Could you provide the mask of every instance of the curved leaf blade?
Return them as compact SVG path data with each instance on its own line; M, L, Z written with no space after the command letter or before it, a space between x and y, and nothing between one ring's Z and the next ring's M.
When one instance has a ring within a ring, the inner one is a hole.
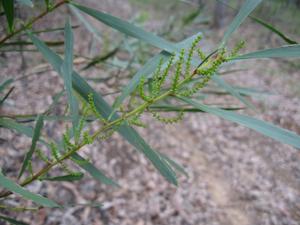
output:
M248 59L267 58L299 58L300 56L300 44L295 45L284 46L276 48L262 50L245 54L233 58L230 60L239 60Z
M72 3L70 3L80 10L85 13L91 16L105 24L129 36L131 36L157 47L161 49L165 50L169 52L179 51L174 45L174 44L149 32L147 32L140 28L128 22L121 19L94 9L89 8L78 4Z
M279 36L280 37L286 42L289 44L299 44L296 41L292 40L289 38L284 34L272 25L256 17L251 17L251 19L255 21L257 23L263 26Z
M293 40L292 40L288 37L286 35L273 25L257 17L249 15L249 18L253 20L255 22L264 27L268 29L277 35L281 38L286 42L289 44L297 44L297 42ZM229 8L233 9L235 11L239 11L234 7L221 0L216 0L219 2L225 5Z
M212 80L216 83L221 87L223 88L229 93L233 96L240 100L244 105L255 111L255 106L245 98L233 87L229 84L220 76L215 74L215 75L212 76Z
M2 3L5 15L6 15L9 31L11 32L13 31L14 21L14 0L3 0Z
M292 146L300 150L300 136L288 130L279 127L267 122L233 112L211 107L208 106L183 97L177 97L187 103L208 113L218 116L222 118L239 124L249 128L264 135L272 138L278 141Z
M32 127L21 125L23 124L18 123L11 119L5 118L0 118L0 126L17 131L18 132L24 134L29 137L32 137L33 133L33 131Z
M88 20L86 20L79 10L72 5L70 3L69 7L74 14L82 23L90 33L92 33L97 40L101 43L102 43L102 40L100 32L95 28L93 26Z
M12 218L5 216L0 215L0 220L3 220L9 222L10 224L17 225L28 225L30 224L20 221L18 221Z
M52 208L56 207L60 207L58 204L51 200L40 195L30 192L24 188L14 182L3 175L1 171L0 172L0 186L1 186L7 189L12 192L20 195L26 199L32 200L34 202L38 204L43 206Z
M116 183L116 182L109 178L97 168L77 153L74 153L72 156L73 161L79 166L86 171L96 180L104 184L113 186L118 187L120 186ZM84 163L78 163L79 161Z
M184 176L188 178L189 176L188 174L183 167L173 160L166 155L162 153L159 153L161 156L163 158L177 171L184 175Z
M6 80L0 84L0 93L9 85L14 81L14 80L10 78Z
M263 0L246 0L242 6L238 13L233 20L227 29L221 42L220 46L222 46L223 47L225 45L232 34L242 23L248 16L262 1Z
M84 174L82 173L77 173L75 174L71 174L62 176L48 177L44 177L40 178L40 180L53 181L53 182L55 181L62 182L66 181L71 182L81 180L84 176Z
M44 122L43 117L43 115L39 115L41 116L38 116L37 120L33 133L32 141L30 149L27 153L23 161L23 164L21 168L20 172L18 176L18 178L20 178L24 172L32 158L32 156L36 148L36 145L39 139Z
M77 132L76 131L77 126L79 122L79 112L78 103L75 96L73 95L72 90L72 84L73 62L73 51L74 39L72 29L69 20L68 20L65 25L65 58L61 66L61 70L60 73L62 76L64 81L64 85L67 93L68 101L70 108L72 120L73 129L73 133Z

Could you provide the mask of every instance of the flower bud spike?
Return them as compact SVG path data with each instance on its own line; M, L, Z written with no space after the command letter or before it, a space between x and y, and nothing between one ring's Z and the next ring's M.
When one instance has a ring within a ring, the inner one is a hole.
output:
M68 167L62 160L61 162L60 159L61 155L58 149L57 145L52 142L51 141L50 146L53 159L54 162L56 162L60 161L59 164L59 165L62 169L68 173L72 173L72 172Z
M178 85L180 77L182 71L182 67L184 60L185 49L181 49L180 56L179 54L179 59L176 65L176 69L174 78L173 79L171 90L175 93L178 87Z
M162 74L160 74L163 63L163 59L161 58L159 62L158 66L153 76L153 79L159 79L161 75Z
M237 43L231 52L229 56L229 57L233 57L237 56L238 53L241 49L245 47L245 41L242 40L238 43Z
M67 128L65 133L63 135L63 142L65 151L69 151L71 149L75 147L75 145L71 143L69 131L69 129Z
M50 147L52 155L54 161L59 161L60 155L60 154L57 147L55 143L51 142L50 145Z
M83 134L83 143L89 145L87 144L92 144L93 142L93 140L92 135L91 137L88 131L85 131Z
M186 62L185 73L185 77L188 77L190 74L191 64L193 55L196 48L196 47L202 38L201 34L200 36L199 34L192 43L192 44L190 48L188 53L188 57Z
M158 95L160 91L159 86L160 81L162 76L161 71L163 63L163 59L161 58L157 69L156 70L153 76L153 77L152 81L150 78L150 81L152 88L150 92L151 97L154 97Z
M115 130L116 129L112 129L103 134L99 136L98 135L98 139L101 141L103 141L109 138L114 134Z
M157 87L157 93L158 95L160 91L162 86L164 83L172 66L173 64L173 62L175 58L175 54L172 54L169 59L168 62L168 63L161 76L159 80L158 81L156 89Z
M167 124L170 124L178 122L183 119L184 113L183 111L180 111L177 116L168 118L166 117L161 116L158 112L152 111L150 111L153 117L159 121Z
M144 75L141 79L138 87L140 96L143 100L147 102L151 101L152 98L146 95L145 92L144 87L145 81L145 77Z
M50 164L50 161L49 161L47 156L43 153L41 149L36 149L37 156L43 161L48 164Z
M130 97L129 102L128 100L127 108L130 110L134 109L138 103L137 92L136 90L135 90Z
M88 102L90 109L99 120L105 124L107 123L107 120L103 118L97 110L94 102L94 98L92 93L89 93L88 96Z
M201 61L205 60L207 56L206 56L204 52L199 48L198 50L197 48L197 52L198 56L201 60Z

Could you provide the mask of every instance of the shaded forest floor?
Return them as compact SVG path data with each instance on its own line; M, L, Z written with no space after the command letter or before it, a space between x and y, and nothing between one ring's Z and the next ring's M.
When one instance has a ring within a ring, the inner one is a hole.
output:
M49 193L49 197L60 203L87 202L95 201L103 203L103 208L76 207L64 210L42 210L37 214L25 213L19 214L18 218L33 224L45 224L144 225L207 225L250 225L255 224L298 225L300 220L300 156L297 150L260 135L248 129L207 114L187 114L181 123L166 126L155 121L146 114L143 118L149 125L147 129L137 129L153 148L167 154L184 166L190 178L180 177L180 185L176 188L168 184L153 168L146 159L125 142L116 134L106 142L95 143L82 151L98 167L120 184L122 188L111 188L101 184L87 176L81 182L57 184L36 182L28 187L32 190L41 193ZM258 113L246 109L241 112L265 120L300 134L300 84L299 61L264 60L259 61L242 62L230 67L244 70L223 77L232 85L256 88L273 94L271 95L256 95L251 100L257 107ZM2 114L34 113L43 111L52 101L51 97L63 87L62 82L55 72L51 71L35 73L15 83L15 89L7 103L1 110ZM157 8L152 8L139 14L137 10L141 5L114 0L105 2L100 6L95 3L90 5L127 19L132 19L132 14L148 30L164 33L168 26L162 23L164 11L175 10L168 5L162 7L161 11L156 12ZM5 169L8 175L15 176L25 153L30 145L30 140L22 136L0 129L1 144L0 151L0 166ZM258 49L283 45L278 39L255 24L248 21L238 32L233 42L243 38L247 39L245 52ZM41 62L40 54L24 53L24 57L28 60L25 66L19 53L6 53L5 65L0 70L0 77L7 75L17 78L32 71L32 66ZM111 69L107 75L107 68L101 66L83 72L85 77L104 78L118 73L119 79L108 79L108 83L90 82L95 89L102 93L114 92L116 86L127 83L128 72L121 70ZM99 46L95 44L91 51L87 50L91 45L91 36L87 37L85 29L81 27L75 30L76 51L85 54L97 52L105 48L105 41ZM174 28L172 33L165 35L170 39L175 36L180 39L201 29L208 29L200 20L180 32ZM219 30L205 30L205 38L203 44L208 49L218 41L225 29ZM47 122L43 132L53 138L61 137L58 131L65 126L61 123ZM207 103L214 103L242 105L234 99L220 96L215 96L207 98ZM97 27L109 37L112 33L103 26L91 20ZM125 60L128 55L118 54L118 59ZM57 113L63 113L64 108L56 108ZM146 53L140 56L141 60L147 57ZM14 204L16 200L10 199L9 203ZM57 14L57 21L63 19ZM111 101L115 95L106 98Z

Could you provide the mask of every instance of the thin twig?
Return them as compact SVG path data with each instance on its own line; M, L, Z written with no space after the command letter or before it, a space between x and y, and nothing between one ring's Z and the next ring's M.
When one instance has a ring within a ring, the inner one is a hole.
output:
M0 47L8 40L16 35L29 28L36 22L45 16L49 13L51 12L62 5L69 2L69 0L61 0L59 2L49 9L48 9L32 19L27 23L23 26L16 30L12 32L6 36L0 39Z

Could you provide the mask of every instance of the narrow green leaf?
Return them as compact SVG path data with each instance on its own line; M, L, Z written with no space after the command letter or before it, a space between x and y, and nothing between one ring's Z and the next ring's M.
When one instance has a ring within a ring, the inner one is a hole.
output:
M218 75L214 75L212 78L212 80L218 84L219 86L223 88L230 93L230 94L238 99L248 107L253 110L255 111L255 107L252 103L247 100L237 91L230 85L226 82Z
M32 127L25 126L19 123L18 123L11 119L4 118L0 118L0 126L17 131L19 133L25 134L26 136L31 137L32 137L33 133L33 131Z
M267 91L263 90L259 90L251 88L237 87L235 85L234 89L240 93L240 94L248 96L261 97L263 96L261 95L274 95L274 93Z
M231 60L253 59L260 58L299 58L300 56L300 44L295 45L284 46L277 48L267 49L249 53L232 58Z
M189 176L188 174L183 167L173 160L171 159L166 155L162 153L159 153L161 157L165 159L173 168L188 178Z
M127 125L124 125L119 127L118 132L128 141L145 155L152 163L161 174L171 183L177 186L177 180L175 172L172 169L165 160L144 141L144 140L134 129ZM117 117L113 117L114 119Z
M47 10L48 9L51 7L51 3L50 0L44 0Z
M0 93L9 85L14 81L14 80L10 78L10 79L5 80L5 81L0 84Z
M48 177L44 177L40 178L40 180L53 181L57 181L62 182L66 181L71 182L81 180L84 176L84 174L82 173L78 173L74 174L71 174L62 176Z
M105 55L97 56L90 61L92 62L90 62L85 66L81 69L84 70L89 69L91 67L112 57L113 56L119 51L119 46L115 48L107 53L103 54ZM92 80L96 81L100 81L100 82L104 79L106 78L97 78ZM91 80L90 78L89 80Z
M193 10L192 12L187 15L182 19L183 25L185 25L185 26L193 22L200 14L202 10L201 6L200 8L199 6L198 8Z
M197 108L191 107L178 106L168 105L151 105L153 106L149 107L152 111L170 112L188 112L192 113L193 112L195 113L200 112L204 112L204 111ZM232 111L244 109L245 108L237 107L221 107L221 109L228 110L232 110Z
M63 64L62 62L61 70L60 74L61 72L64 81L64 85L66 90L72 118L73 130L74 134L77 127L79 119L79 114L78 103L75 96L73 95L72 90L72 83L73 63L73 49L74 39L71 26L70 25L69 21L67 21L65 27L65 58Z
M127 35L134 37L159 48L165 50L169 52L179 51L172 43L149 32L147 32L140 28L128 22L121 19L94 9L89 8L78 4L72 3L75 7L87 14L91 16L105 24Z
M150 148L150 147L134 129L126 124L124 124L119 127L118 132L130 143L138 150L142 152L152 163L165 178L170 182L175 185L177 185L177 180L176 176L174 172L167 163L159 156L157 152ZM105 118L107 118L112 114L112 109L106 101L102 97L99 93L95 92L94 90L80 75L73 71L72 77L73 87L78 93L80 95L88 102L88 95L93 94L94 99L96 108L101 115ZM36 37L30 33L28 33L29 36L39 50L56 71L60 72L60 67L62 63L62 59L55 53L50 49L41 41ZM112 119L116 119L119 117L114 113Z
M249 96L258 98L265 97L264 95L274 95L274 93L262 90L259 90L251 88L245 88L237 86L233 86L234 90L238 92L240 95L245 96ZM231 94L226 91L224 91L217 89L218 90L210 89L212 90L206 90L201 92L207 94L220 95L226 95Z
M276 28L271 24L257 17L253 16L250 15L249 18L253 20L255 22L259 24L268 29L280 37L286 42L289 44L297 44L297 42L289 38L284 34ZM239 11L234 7L233 7L225 2L220 0L216 0L219 2L234 10L235 11Z
M289 44L297 44L297 42L293 40L292 40L289 38L287 36L277 29L272 25L256 17L251 17L251 19L268 29L279 36L280 37L286 42Z
M33 34L47 33L51 32L55 32L64 31L64 27L59 27L55 28L50 28L38 30L32 31ZM75 29L80 27L79 25L76 25L72 26L72 29Z
M14 116L14 119L18 121L18 122L24 124L22 123L27 123L35 121L38 115L33 115L35 114L30 115L31 114L27 115L18 115ZM44 116L44 121L72 121L72 118L69 116ZM96 120L97 118L93 116L90 116L86 118L87 123L88 122L92 122Z
M11 87L9 90L0 101L0 107L2 105L12 92L14 89L14 87Z
M11 32L13 31L14 23L14 0L3 0L2 3L5 15L6 15L9 31Z
M247 17L262 1L263 0L246 0L242 6L238 13L231 23L227 29L221 42L221 45L219 46L224 46L227 42L232 33L238 28Z
M30 225L26 223L21 221L18 221L12 218L6 216L0 215L0 220L3 220L9 222L10 224L17 225Z
M26 46L33 45L33 43L32 42L22 41L13 41L15 42L11 42L3 43L2 45L3 47L12 46ZM62 41L46 41L48 42L44 42L49 46L60 46L64 44L64 42Z
M274 125L267 122L263 121L244 115L239 114L229 111L222 110L217 108L210 107L208 106L183 97L177 97L187 103L204 111L208 113L213 114L220 117L233 122L237 123L254 130L262 134L272 138L280 142L293 146L298 149L300 149L300 136L292 132Z
M51 200L40 195L32 193L27 190L14 182L3 175L1 171L0 172L0 186L1 186L7 189L12 192L20 195L26 199L32 200L34 202L38 204L43 206L52 208L55 207L60 207L58 204Z
M100 170L90 163L85 159L77 153L76 153L72 155L73 161L74 162L79 166L90 174L94 179L99 181L101 183L108 185L119 187L119 185L111 179L104 175ZM83 162L84 163L79 163L79 162Z
M23 164L20 171L18 178L20 178L24 172L32 158L32 156L36 148L36 145L40 137L41 132L43 125L43 115L39 115L37 119L37 121L33 132L33 136L31 145L30 149L27 153L23 161Z
M9 85L13 82L13 79L9 79L5 80L1 85L0 83L0 93ZM4 95L4 97L0 99L0 106L2 105L12 92L14 88L15 87L11 87L8 92Z
M24 5L26 5L30 7L33 7L34 6L31 0L16 0L19 2Z
M102 43L102 40L100 32L95 28L94 27L89 21L85 19L83 15L81 14L79 10L72 5L69 5L69 7L71 10L75 15L83 24L89 32L91 32L96 39L97 40L101 43Z

